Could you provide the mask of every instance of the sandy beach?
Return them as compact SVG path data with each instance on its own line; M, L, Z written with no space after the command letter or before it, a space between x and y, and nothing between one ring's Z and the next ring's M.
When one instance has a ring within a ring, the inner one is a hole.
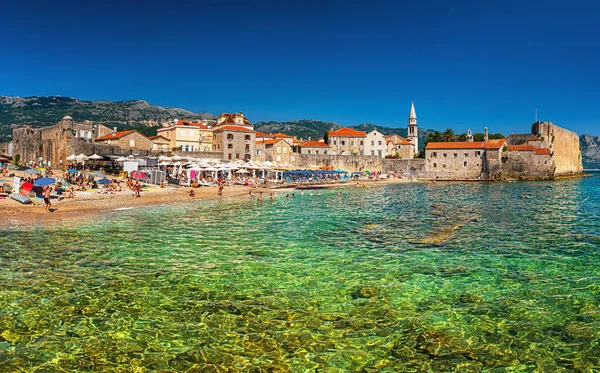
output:
M195 200L214 199L247 198L249 193L252 189L256 194L262 190L264 194L263 199L269 199L268 195L271 191L280 193L286 190L309 188L343 188L361 186L365 185L366 187L396 183L405 183L411 181L404 179L386 179L382 180L361 180L357 182L314 184L293 184L256 188L239 185L235 185L224 188L223 195L219 197L217 187L203 187L199 188L181 187L174 187L160 188L156 186L152 186L142 191L140 198L135 198L132 191L126 190L112 194L102 194L97 191L75 192L78 199L64 198L60 201L56 198L52 198L52 210L49 214L45 212L43 202L38 205L34 204L23 205L9 198L0 199L0 225L18 226L27 225L46 225L73 220L79 220L83 217L105 211L112 211L137 207L190 202ZM190 190L194 191L195 197L189 196Z

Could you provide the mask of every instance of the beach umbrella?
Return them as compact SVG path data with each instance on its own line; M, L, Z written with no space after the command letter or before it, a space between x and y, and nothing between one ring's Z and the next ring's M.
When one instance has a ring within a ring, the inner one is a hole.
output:
M162 166L167 166L171 164L168 162L162 161L164 162L161 162L157 165Z
M31 168L26 166L22 166L18 168L17 167L17 171L25 171L30 169Z
M25 170L25 173L32 175L41 173L37 170L30 168L29 168Z
M99 155L94 153L94 154L88 157L89 159L94 160L99 160L103 159L103 157Z
M245 173L249 173L249 171L245 169L240 169L238 170L234 173L238 173L242 174Z
M96 182L99 184L109 184L113 183L109 180L110 179L104 178L101 179Z
M78 173L78 170L73 169L69 169L68 168L67 173L73 174Z
M77 156L76 155L72 155L70 156L69 156L66 158L68 162L69 161L73 161L77 159Z
M124 162L128 160L128 159L122 156L118 158L115 160L118 162Z
M105 176L102 172L98 171L96 171L92 173L95 177L101 178L105 178Z
M34 181L34 186L47 186L55 183L57 181L53 178L44 177Z
M174 161L179 161L184 159L183 157L176 155L172 157L171 160Z
M76 159L79 160L88 160L89 158L89 157L82 153L80 155L76 156Z

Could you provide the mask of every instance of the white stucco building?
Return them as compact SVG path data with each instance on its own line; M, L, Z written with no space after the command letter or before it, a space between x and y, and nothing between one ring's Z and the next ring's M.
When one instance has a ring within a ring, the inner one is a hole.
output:
M387 154L387 146L385 136L381 133L375 129L366 135L364 145L363 155L375 155L384 158Z

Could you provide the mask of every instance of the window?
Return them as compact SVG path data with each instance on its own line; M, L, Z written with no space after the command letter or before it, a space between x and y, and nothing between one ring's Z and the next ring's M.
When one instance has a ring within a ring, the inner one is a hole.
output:
M382 146L380 145L382 145L382 141L378 141L378 145Z
M446 168L446 164L445 165L444 163L443 168Z
M108 140L107 143L110 144L111 144L111 140Z
M364 143L364 141L361 140L360 143L361 147Z
M228 159L231 160L232 158L232 154L230 154L232 153L228 154Z
M260 150L256 150L256 155L259 156L260 156Z
M311 154L310 151L311 150L306 150L306 154Z
M371 145L374 146L375 145L375 141L371 141Z
M337 141L335 139L333 142L333 145L337 145Z
M245 140L251 140L251 136L249 135L245 135Z
M317 150L315 150L315 154L317 154L318 156L319 152L318 150Z
M443 156L446 157L447 157L447 153L443 153Z
M468 154L470 153L464 153L466 158L467 156L468 158Z
M371 150L371 155L374 155L375 154L374 150Z
M186 135L186 131L184 130L180 130L180 135L181 137L185 137Z
M476 155L479 156L481 155L481 151L476 151Z
M433 158L437 157L437 152L433 152L432 155L432 157L435 157Z
M228 149L233 149L233 144L228 144Z
M168 149L168 145L164 144L163 145L163 150L167 150Z
M343 139L341 142L342 147L344 144L345 146L345 142Z
M135 147L135 141L133 138L129 143L130 147Z
M245 146L245 151L248 152L250 151L250 146L251 145L247 144Z
M350 145L353 146L354 146L354 141L350 141Z
M433 163L433 167L436 168L437 168L437 163Z
M227 134L227 139L229 140L233 140L233 134Z
M459 153L454 153L454 157L457 158L458 154Z
M240 158L240 154L238 154L240 153L236 154L236 159L239 159Z
M158 149L158 144L153 144L153 148L154 150Z
M287 149L285 146L283 149L283 153L287 153Z
M468 162L466 160L464 163L465 168L466 167L468 166Z

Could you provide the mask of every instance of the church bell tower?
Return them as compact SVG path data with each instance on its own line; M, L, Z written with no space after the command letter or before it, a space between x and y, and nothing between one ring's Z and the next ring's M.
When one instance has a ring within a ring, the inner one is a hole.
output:
M415 154L419 152L418 145L418 137L417 118L415 109L414 104L414 100L411 105L410 113L408 119L408 137L414 146L414 148Z

